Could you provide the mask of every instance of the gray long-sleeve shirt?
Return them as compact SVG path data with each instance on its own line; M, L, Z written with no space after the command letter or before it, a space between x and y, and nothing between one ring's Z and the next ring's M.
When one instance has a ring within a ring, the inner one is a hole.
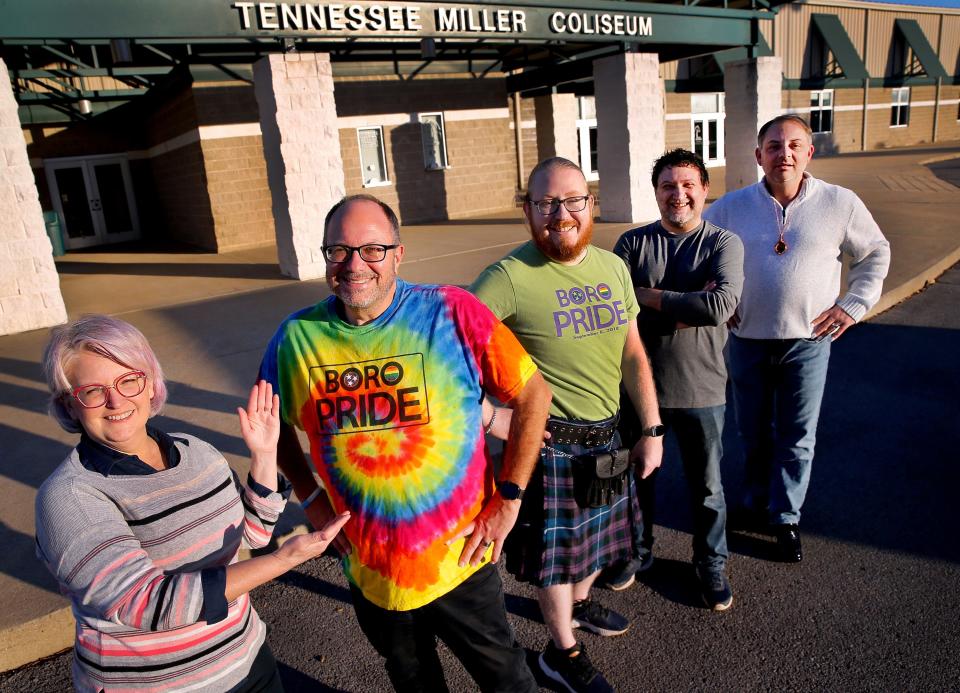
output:
M695 408L725 404L726 370L722 353L726 338L726 321L736 310L743 284L743 245L737 236L706 221L691 232L680 234L668 233L659 222L625 232L613 249L628 265L634 287L661 289L661 311L642 306L638 320L639 332L652 364L660 407L668 408ZM703 290L711 281L716 285L709 290Z

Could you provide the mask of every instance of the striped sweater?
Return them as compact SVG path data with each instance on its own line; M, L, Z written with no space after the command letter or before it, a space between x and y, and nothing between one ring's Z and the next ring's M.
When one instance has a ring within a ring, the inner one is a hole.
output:
M39 489L36 504L37 552L71 601L77 624L73 673L75 687L81 691L227 690L244 680L265 637L265 629L245 594L228 604L224 600L225 566L236 561L241 543L254 548L266 545L286 501L279 492L263 496L241 484L221 454L209 444L183 433L170 437L151 429L151 435L173 447L174 467L153 473L131 473L120 464L108 473L85 466L77 447Z

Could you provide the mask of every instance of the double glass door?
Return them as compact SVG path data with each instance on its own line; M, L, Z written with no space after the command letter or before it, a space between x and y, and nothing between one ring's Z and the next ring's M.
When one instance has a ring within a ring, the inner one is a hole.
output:
M62 216L64 248L73 249L137 239L140 233L128 161L123 155L49 160L44 163L53 207Z

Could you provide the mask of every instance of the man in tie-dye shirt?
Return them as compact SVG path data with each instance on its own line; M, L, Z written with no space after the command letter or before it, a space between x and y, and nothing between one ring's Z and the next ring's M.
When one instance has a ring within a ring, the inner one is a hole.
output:
M280 394L283 424L278 458L314 526L321 526L332 514L349 510L352 516L337 540L361 628L386 662L387 673L397 690L447 690L434 642L439 636L459 658L483 691L533 691L538 689L505 615L501 580L494 565L520 510L515 491L525 486L537 461L550 399L550 390L517 339L487 308L467 292L454 287L410 284L396 277L404 250L395 213L378 199L363 195L343 199L327 215L324 232L327 281L335 296L286 317L268 346L260 372ZM481 403L486 392L514 408L509 441L497 479L485 446ZM316 483L292 427L305 430L310 440L312 462L323 486Z

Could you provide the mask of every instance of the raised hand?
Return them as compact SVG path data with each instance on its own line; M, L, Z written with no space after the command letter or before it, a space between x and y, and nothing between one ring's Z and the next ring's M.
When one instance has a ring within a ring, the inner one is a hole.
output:
M241 433L244 441L254 456L261 455L272 455L275 459L280 427L279 412L280 408L278 395L273 394L272 385L264 380L260 380L251 390L246 409L239 407L237 411L240 421Z

